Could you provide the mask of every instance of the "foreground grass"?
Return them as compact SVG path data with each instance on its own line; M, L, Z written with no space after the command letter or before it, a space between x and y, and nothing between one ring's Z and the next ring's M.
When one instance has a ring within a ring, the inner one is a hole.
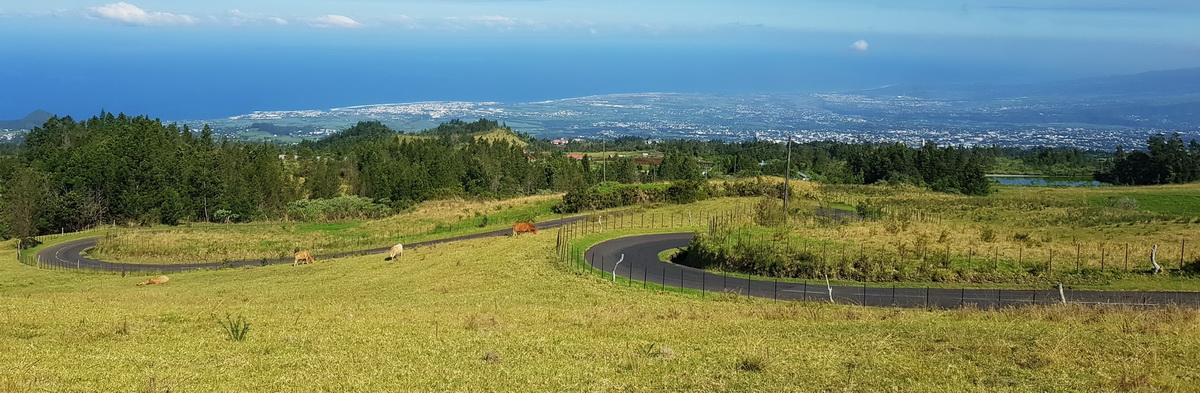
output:
M413 250L395 264L370 256L327 261L299 267L282 266L175 274L166 285L143 287L133 285L147 277L125 277L36 270L13 262L12 251L0 251L0 352L0 391L845 391L1188 391L1200 373L1200 313L1181 309L1138 310L1065 306L1010 309L998 312L899 310L721 297L717 300L617 286L592 276L572 274L552 259L554 232L478 240ZM215 322L228 315L245 317L252 325L245 341L230 341Z

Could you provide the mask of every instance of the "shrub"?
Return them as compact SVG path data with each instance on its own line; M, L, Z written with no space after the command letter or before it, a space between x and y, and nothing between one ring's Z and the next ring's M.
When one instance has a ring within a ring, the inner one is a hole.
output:
M211 217L218 222L223 222L228 223L233 222L237 222L241 221L241 215L225 209L221 209L215 211Z
M556 213L574 213L586 210L606 209L637 204L653 203L666 201L667 190L660 186L650 185L631 185L608 183L588 188L581 188L570 191L564 196L562 202L553 208Z
M709 192L707 182L699 180L685 180L672 183L667 189L667 201L678 204L686 204L695 202L709 198Z
M301 200L290 202L286 208L287 214L301 217L306 221L330 221L354 219L369 219L380 218L391 214L392 210L386 205L367 198L352 196L340 196L333 198L323 199Z
M1185 275L1192 276L1200 276L1200 259L1196 259L1185 263L1181 266L1180 272Z
M862 217L868 219L878 219L883 217L884 215L882 207L875 203L865 201L861 201L856 206L856 212Z
M992 228L988 227L982 227L980 233L980 239L985 242L989 243L993 242L996 238L995 232Z
M1122 197L1113 202L1113 207L1117 209L1126 210L1136 210L1139 206L1139 202L1135 199L1127 197Z
M784 221L785 215L780 201L774 198L767 196L763 196L758 202L755 207L755 214L754 218L756 224L764 226L776 226L780 224Z

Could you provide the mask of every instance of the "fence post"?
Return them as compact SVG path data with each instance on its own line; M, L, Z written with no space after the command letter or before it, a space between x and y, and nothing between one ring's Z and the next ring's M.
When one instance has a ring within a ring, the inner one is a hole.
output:
M1129 268L1128 264L1129 248L1129 244L1128 241L1125 245L1124 269L1124 270L1128 270Z
M751 273L747 273L747 287L746 296L750 298L750 293L752 288Z
M971 271L973 252L973 247L969 247L969 251L967 261L968 267L967 271Z
M994 267L994 271L998 271L998 246L994 246L994 255L993 259Z
M1081 256L1080 257L1081 249L1081 243L1077 243L1077 248L1076 267L1077 273L1081 271L1081 260L1080 262Z

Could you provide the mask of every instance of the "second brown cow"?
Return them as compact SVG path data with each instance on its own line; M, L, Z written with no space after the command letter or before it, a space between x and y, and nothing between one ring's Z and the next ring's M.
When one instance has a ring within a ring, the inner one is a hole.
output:
M523 233L531 232L535 234L537 233L537 228L533 224L529 223L516 223L513 228L513 232L512 233L514 236L518 234Z

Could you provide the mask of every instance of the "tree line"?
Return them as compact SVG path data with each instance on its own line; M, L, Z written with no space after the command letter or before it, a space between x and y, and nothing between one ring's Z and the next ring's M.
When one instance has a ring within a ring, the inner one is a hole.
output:
M1193 182L1200 179L1200 143L1193 139L1186 145L1178 132L1169 137L1159 134L1149 137L1147 141L1147 149L1143 151L1137 150L1128 153L1123 147L1118 146L1105 170L1099 171L1095 174L1095 179L1104 182L1125 185L1149 185Z
M23 147L0 157L0 217L0 238L25 237L51 232L80 230L104 224L134 225L177 224L184 222L239 222L264 219L328 219L373 217L434 198L467 197L502 198L543 192L585 188L601 181L601 173L586 160L572 159L561 153L530 153L515 142L528 137L517 134L515 141L475 139L476 134L497 130L512 130L489 119L469 123L456 120L426 131L405 135L376 122L363 122L324 139L290 146L241 142L215 137L208 125L198 131L142 116L104 113L83 121L57 116L25 135ZM614 179L632 182L642 181L636 170L614 162Z
M580 151L655 150L653 159L614 156L570 158L566 149L515 131L500 122L484 119L472 122L453 120L423 132L400 133L378 122L362 122L325 138L292 145L240 142L216 137L207 125L198 131L142 116L105 113L82 121L56 116L24 136L24 145L0 150L0 237L23 237L59 230L78 230L102 224L145 225L191 222L236 222L265 219L333 219L376 217L426 200L455 197L503 198L549 191L594 195L583 191L606 182L625 184L702 181L707 179L785 174L788 144L759 140L737 142L672 140L651 143L640 137L621 137L611 143L573 142ZM999 158L1018 159L1032 167L1070 167L1088 164L1093 154L1070 149L1016 150L987 147L962 148L954 146L810 142L791 145L792 176L839 183L910 183L940 191L982 196L990 190L983 173ZM1196 178L1197 147L1185 148L1177 137L1152 139L1150 152L1118 153L1110 173L1120 182L1150 179L1154 182L1189 181ZM1151 167L1156 175L1141 173ZM488 140L478 136L502 135Z

